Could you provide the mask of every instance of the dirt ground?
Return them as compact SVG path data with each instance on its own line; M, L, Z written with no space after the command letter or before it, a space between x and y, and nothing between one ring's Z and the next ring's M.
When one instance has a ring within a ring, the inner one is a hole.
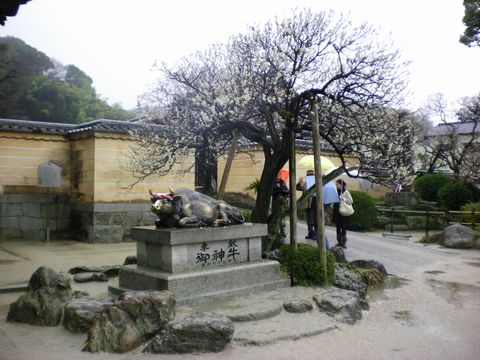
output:
M265 346L239 346L234 343L221 353L213 354L166 355L142 355L139 349L126 354L91 354L80 351L87 336L71 334L62 327L38 327L22 324L5 322L8 305L19 297L21 293L0 294L0 360L105 359L254 359L466 359L480 359L480 343L478 333L480 326L480 250L460 250L438 249L438 261L418 265L407 277L390 281L383 290L371 292L369 299L371 309L364 313L364 318L354 325L340 325L338 329L319 335L294 341L288 340ZM56 270L65 270L76 265L111 265L121 263L125 256L135 254L134 244L103 245L95 249L82 243L51 245L51 253L62 257ZM2 286L6 283L20 283L25 279L12 268L19 255L31 259L24 264L31 262L32 269L24 269L23 274L32 273L43 260L37 257L45 253L28 247L20 251L0 242L0 266ZM93 293L100 296L105 293L106 283L84 285ZM422 251L422 247L418 246L411 251ZM85 260L90 256L93 263ZM98 256L100 250L106 255Z

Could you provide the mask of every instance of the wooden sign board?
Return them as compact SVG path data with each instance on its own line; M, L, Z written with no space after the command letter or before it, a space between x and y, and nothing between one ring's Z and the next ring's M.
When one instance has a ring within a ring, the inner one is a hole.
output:
M61 167L50 161L45 163L38 166L38 187L61 187Z

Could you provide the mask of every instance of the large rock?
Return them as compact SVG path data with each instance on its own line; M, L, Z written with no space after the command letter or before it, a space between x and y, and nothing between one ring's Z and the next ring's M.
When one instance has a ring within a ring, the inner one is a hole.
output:
M315 295L313 298L319 309L332 317L338 321L353 325L358 320L362 319L362 310L368 310L368 303L359 296L359 294L353 291L333 288L324 293Z
M367 293L367 285L362 279L360 275L344 266L340 264L335 264L335 276L333 281L333 285L338 288L349 290L357 292L360 296L364 298Z
M288 301L283 304L283 307L287 312L292 313L305 313L310 311L314 308L313 307L312 303L308 300L291 300L293 301Z
M100 273L94 272L96 273L79 273L75 275L74 276L74 281L79 283L90 282L95 281L104 282L108 281L108 276L104 273Z
M333 253L336 259L336 262L339 263L343 263L347 262L344 250L345 249L339 246L333 246L329 251Z
M382 273L385 276L389 275L384 265L379 262L375 260L354 260L349 263L358 268L367 269L375 269Z
M476 244L478 236L475 231L464 226L459 224L454 224L446 228L440 233L439 240L440 244L445 247L450 248L461 248L465 249L474 247Z
M83 273L102 273L106 275L104 276L111 277L118 276L119 270L121 266L119 265L114 265L110 266L78 266L68 269L68 273L73 275Z
M147 291L137 291L127 292L121 295L116 302L116 306L125 311L134 319L137 329L142 335L142 337L155 333L162 329L167 323L175 319L175 296L173 292L169 291L157 291L149 290Z
M213 313L195 312L182 319L169 322L165 327L160 334L157 335L146 345L145 352L158 353L185 353L208 352L218 352L222 351L232 338L234 330L233 322L226 316Z
M87 297L85 298L76 299L69 302L65 305L63 323L66 329L75 333L87 333L106 305L113 305L113 298L108 298L101 300L95 300Z
M57 326L60 322L64 304L73 299L84 295L76 292L71 289L71 276L63 273L58 273L47 267L39 267L32 275L29 281L27 292L23 295L15 302L11 304L7 317L7 321L27 323L32 325L49 326Z
M134 255L130 255L132 256L127 256L124 261L123 265L125 266L126 265L132 265L137 264L137 257Z
M113 305L106 305L88 332L88 336L86 344L83 350L93 352L109 352L122 353L133 350L141 344L142 340L142 336L135 326L135 322L128 313Z

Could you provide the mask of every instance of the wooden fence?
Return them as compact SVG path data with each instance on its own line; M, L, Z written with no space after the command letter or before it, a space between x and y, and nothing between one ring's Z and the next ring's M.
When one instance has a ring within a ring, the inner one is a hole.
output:
M388 208L384 207L378 207L377 210L384 213L389 216L390 222L390 232L393 233L394 231L394 214L408 214L420 216L422 215L426 217L425 228L425 233L427 236L430 230L430 221L432 216L442 217L447 225L455 224L459 224L467 226L471 226L474 230L476 227L480 227L480 212L472 211L449 211L445 212L425 210L426 211L414 210L403 210L397 209L393 207ZM465 220L469 217L468 221Z

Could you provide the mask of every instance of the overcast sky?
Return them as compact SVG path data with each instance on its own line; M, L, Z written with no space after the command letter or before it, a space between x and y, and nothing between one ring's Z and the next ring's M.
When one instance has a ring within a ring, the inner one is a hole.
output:
M350 13L354 20L367 21L379 27L393 38L405 59L411 61L410 71L411 109L414 110L425 102L429 95L442 92L453 107L461 97L477 95L480 91L480 47L469 48L459 43L458 39L464 29L462 19L464 10L462 0L247 0L238 1L218 0L191 0L177 1L143 0L33 0L20 7L17 16L7 18L6 25L0 28L0 36L13 35L64 64L74 64L92 78L97 92L111 104L118 102L127 110L135 106L137 98L156 77L151 67L156 61L173 63L182 56L206 48L209 44L226 41L230 35L245 31L248 24L263 23L277 16L287 17L294 7Z

